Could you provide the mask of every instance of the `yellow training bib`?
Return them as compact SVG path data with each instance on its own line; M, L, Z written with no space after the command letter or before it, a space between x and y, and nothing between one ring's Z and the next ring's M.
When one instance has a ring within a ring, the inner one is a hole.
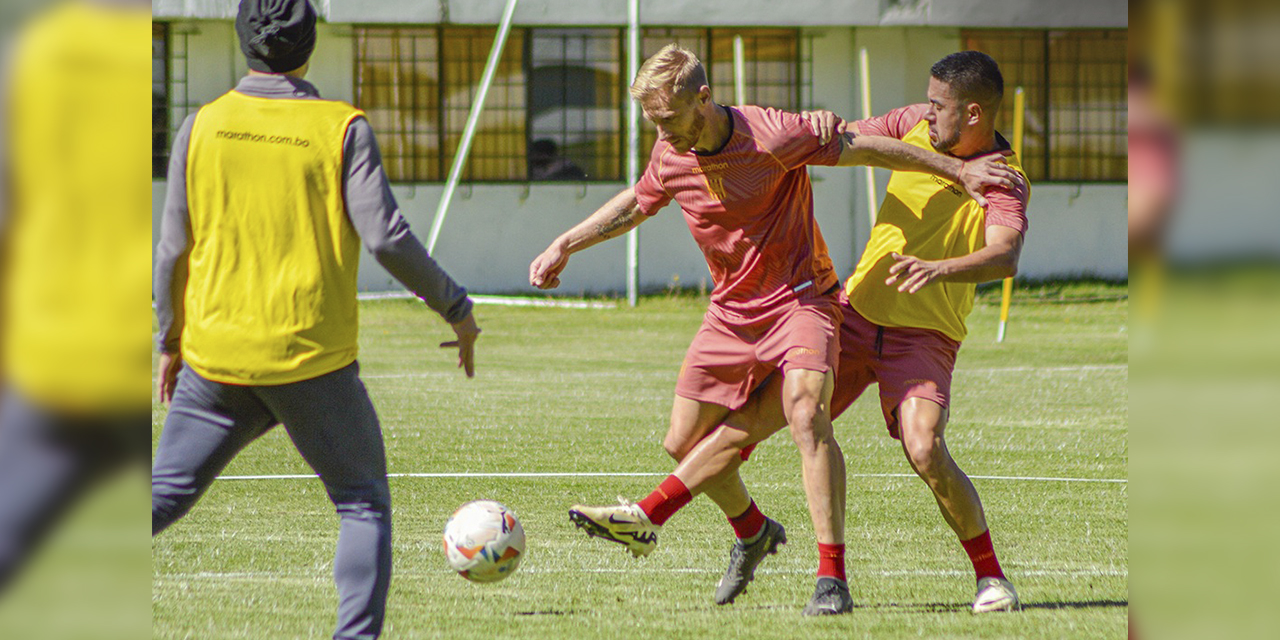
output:
M0 100L7 101L9 140L0 152L9 158L11 192L5 204L0 293L0 344L5 382L42 407L66 414L130 413L149 410L151 393L150 310L151 173L149 98L151 71L146 42L152 19L147 10L68 3L45 13L25 29L14 46L11 84L0 88Z
M325 100L257 98L232 91L201 109L195 118L188 155L187 188L193 246L190 255L182 349L186 362L201 375L215 381L238 384L281 384L312 378L344 367L356 358L358 319L356 297L359 239L347 215L342 197L343 143L349 124L362 113L346 103Z

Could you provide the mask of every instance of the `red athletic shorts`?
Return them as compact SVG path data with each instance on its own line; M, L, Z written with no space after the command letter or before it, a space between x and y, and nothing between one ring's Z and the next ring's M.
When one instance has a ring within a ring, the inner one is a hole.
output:
M832 418L839 416L874 382L878 382L881 407L890 436L899 439L897 408L906 398L921 397L948 408L952 375L960 343L935 330L898 327L881 327L870 322L852 308L845 294L842 290L839 295L843 318L840 334L840 354L832 403Z
M742 406L754 389L776 370L802 369L825 372L835 368L840 348L837 327L840 322L840 309L835 291L788 302L746 319L713 303L709 309L685 356L676 385L675 395L696 401L721 405L733 410Z

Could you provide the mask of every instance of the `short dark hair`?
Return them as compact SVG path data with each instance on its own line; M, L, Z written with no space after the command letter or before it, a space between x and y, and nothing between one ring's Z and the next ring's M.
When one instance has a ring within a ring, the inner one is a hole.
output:
M1003 78L998 65L989 55L978 51L963 51L948 55L933 65L930 71L932 76L949 85L959 98L967 102L975 102L989 109L998 110L1003 94Z

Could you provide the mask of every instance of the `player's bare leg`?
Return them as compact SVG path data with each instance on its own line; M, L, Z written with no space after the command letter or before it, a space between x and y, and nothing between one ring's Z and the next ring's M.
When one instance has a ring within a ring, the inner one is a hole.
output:
M648 555L656 548L659 528L676 512L691 501L696 494L705 493L724 511L740 537L745 533L752 537L764 528L767 520L755 506L739 476L736 464L703 477L694 486L688 486L679 475L670 475L651 494L635 505L624 500L620 505L597 507L574 505L569 512L571 520L590 535L623 544L636 556ZM677 396L674 402L669 430L663 446L674 459L681 460L730 413L725 406L699 402Z
M685 483L694 494L704 491L706 487L716 487L723 497L729 493L728 483L742 484L738 472L743 460L744 450L770 436L787 424L782 411L780 377L775 375L762 387L767 391L754 393L745 405L725 418L725 423L701 439L694 448L685 455L673 475ZM733 525L738 538L731 550L728 566L716 589L715 602L720 605L733 603L754 578L755 568L769 555L775 554L780 546L787 542L785 529L780 523L764 517L751 501L744 509L738 509L736 504L727 508L722 503L722 508Z
M781 403L782 385L781 375L774 374L752 394L744 405L725 416L722 423L702 438L681 460L673 474L680 478L696 493L702 491L702 487L719 483L735 476L743 461L742 455L744 450L770 437L788 424Z
M821 544L843 544L846 493L845 461L842 451L835 439L829 412L830 400L834 386L833 373L795 369L787 373L783 383L782 404L792 436L801 454L803 466L803 480L816 536Z
M981 501L971 481L955 462L946 446L944 436L948 413L944 407L930 400L914 397L901 402L898 409L901 442L909 464L930 488L944 518L959 538L974 564L978 582L978 594L974 606L974 612L1016 609L1019 605L1016 592L1004 576L992 547Z
M988 529L980 499L971 481L955 462L948 451L944 437L948 417L947 410L935 402L913 396L902 402L898 409L900 426L901 444L911 467L930 488L944 517L960 539L965 540L976 537Z
M743 449L765 439L785 426L790 425L793 438L801 452L804 465L803 478L818 541L820 560L817 585L813 599L805 609L806 616L844 613L852 609L844 568L844 529L846 490L846 474L843 454L834 438L829 412L833 381L831 373L795 369L780 381L776 375L754 392L748 403L725 418L724 423L703 439L684 459L674 474L695 485L714 481L718 474L736 473ZM732 562L726 580L734 569Z
M717 585L714 601L721 605L732 603L747 587L754 577L754 570L765 557L776 553L779 546L786 543L786 533L782 525L764 515L751 498L737 471L743 460L742 450L752 442L759 442L748 433L728 431L718 427L730 413L722 407L698 403L677 397L673 410L671 428L664 444L669 454L682 462L664 485L671 485L666 489L686 487L691 494L706 493L724 512L735 532L736 539L730 553L728 569ZM711 456L690 458L693 451L710 452ZM643 504L652 505L655 500L652 494ZM708 444L709 434L721 434ZM705 470L698 468L703 464L711 465ZM661 512L662 506L660 502L655 508Z
M853 603L848 590L845 569L844 529L846 496L846 472L844 455L835 439L829 411L834 384L834 373L795 369L786 373L782 387L782 405L793 439L801 453L803 481L819 550L818 582L813 597L804 610L804 615L831 615L851 612Z
M728 408L720 405L700 402L676 396L673 405L669 429L663 444L665 450L678 463L683 461L696 446L724 421L729 412ZM679 474L679 469L690 465L679 465L674 475L681 478L694 496L703 492L720 507L728 518L742 513L749 508L751 499L737 471L738 465L725 466L721 472L709 475L701 474L694 484L689 484L689 480Z
M721 477L736 477L744 449L771 436L790 422L794 439L801 450L805 465L804 481L818 537L820 561L814 598L804 610L808 616L848 612L852 605L845 576L843 534L845 498L845 468L843 455L834 439L829 413L829 402L833 384L831 374L793 369L786 381L775 375L754 392L746 404L726 417L723 424L700 441L685 457L674 473L691 487L714 483ZM731 602L753 577L754 568L768 552L739 543L731 556L730 565L717 590L717 603Z

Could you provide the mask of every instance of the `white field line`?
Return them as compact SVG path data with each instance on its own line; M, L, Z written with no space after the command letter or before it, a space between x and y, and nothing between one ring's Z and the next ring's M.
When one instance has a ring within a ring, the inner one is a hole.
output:
M155 580L189 581L194 580L223 580L276 581L280 580L330 582L333 578L328 574L301 574L266 572L188 572L156 575ZM585 574L709 574L717 571L706 568L651 568L647 567L629 568L544 568L525 564L521 569L521 574L558 574L562 573ZM1016 576L1085 577L1107 576L1126 577L1130 574L1126 568L1015 570ZM881 570L856 573L865 576L894 577L965 577L974 575L972 570ZM790 575L812 575L812 569L778 569L762 568L757 570L757 574ZM416 574L396 573L399 578Z
M617 308L617 303L597 301L569 300L546 298L516 297L480 295L469 295L474 304L490 304L504 306L522 306L543 307L609 309ZM407 299L417 298L413 294L406 292L383 292L379 293L365 293L356 295L358 300Z
M1050 367L1039 367L1023 366L988 368L957 369L955 374L986 374L1009 373L1080 373L1100 371L1128 371L1128 364L1108 364L1104 365L1089 365ZM670 372L665 371L644 373L636 373L624 371L613 371L609 372L564 372L555 374L563 378L593 378L622 375L632 377L638 375L669 376ZM424 377L454 377L456 373L449 371L442 372L425 372L386 374L362 374L360 378L367 379L415 378Z
M637 573L642 571L646 573L702 574L719 571L711 569L681 568L651 569L607 568L571 568L560 569L531 567L521 567L524 573L587 573L608 574ZM1011 572L1018 576L1054 576L1063 577L1128 576L1128 569L1087 569L1075 570L1069 569L1021 570L1015 569ZM867 576L892 577L964 577L973 575L973 569L966 570L885 570L861 572L855 571L849 572ZM795 575L812 575L813 569L779 569L761 568L756 570L756 574Z
M1044 372L1051 373L1061 372L1068 373L1074 373L1094 371L1125 371L1129 368L1127 364L1103 364L1101 365L1086 365L1045 367L1023 366L984 368L957 368L955 373L975 373L979 374L992 373Z
M570 478L593 477L666 477L667 473L641 472L532 472L528 473L512 472L476 473L463 472L459 473L388 473L387 478ZM1002 476L986 476L972 475L970 479L1040 482L1062 482L1127 484L1127 479ZM218 480L240 481L255 480L284 480L317 478L315 474L280 474L278 475L236 475L218 476ZM849 478L916 478L916 474L894 473L884 474L848 474Z
M545 375L544 379L556 381L579 380L594 380L610 378L621 379L652 378L675 378L675 369L666 369L644 372L636 372L619 369L608 371L556 372ZM372 374L361 374L360 378L365 380L382 379L429 378L452 379L459 374L449 369L443 371L428 371L406 373ZM506 375L505 372L486 372L486 376L499 375Z

